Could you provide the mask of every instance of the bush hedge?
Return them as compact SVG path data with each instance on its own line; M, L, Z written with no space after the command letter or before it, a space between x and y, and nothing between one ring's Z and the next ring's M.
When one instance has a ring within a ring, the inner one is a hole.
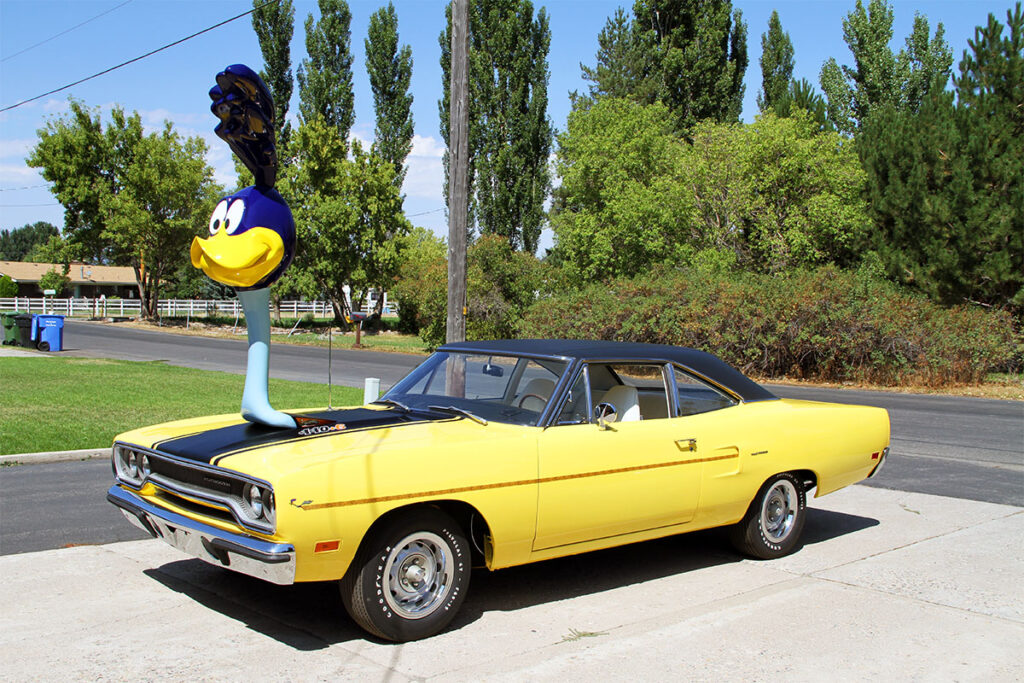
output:
M979 382L992 369L1012 369L1019 364L1022 338L1010 314L971 307L943 308L864 272L850 272L827 266L817 270L770 276L661 269L650 274L541 298L528 309L519 327L523 337L584 338L659 343L693 347L711 352L747 373L763 377L787 377L823 381L860 381L885 385L918 384L929 386Z

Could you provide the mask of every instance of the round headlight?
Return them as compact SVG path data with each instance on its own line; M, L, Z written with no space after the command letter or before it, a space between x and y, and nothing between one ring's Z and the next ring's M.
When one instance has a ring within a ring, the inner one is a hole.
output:
M264 512L265 516L270 523L274 525L276 516L275 511L274 493L270 490L265 491L263 496L264 508Z
M141 468L143 476L148 477L151 473L151 466L149 457L145 453L141 457Z
M259 518L263 515L264 507L263 503L262 492L258 486L250 485L248 488L247 502L252 513L255 518Z
M127 473L130 478L137 479L139 475L138 462L137 454L133 451L129 451L127 457Z

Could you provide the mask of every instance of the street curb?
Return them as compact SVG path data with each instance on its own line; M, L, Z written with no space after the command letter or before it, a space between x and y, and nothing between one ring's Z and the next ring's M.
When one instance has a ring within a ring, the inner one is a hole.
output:
M64 451L0 455L0 465L31 464L85 460L110 457L110 448L101 449L87 449Z

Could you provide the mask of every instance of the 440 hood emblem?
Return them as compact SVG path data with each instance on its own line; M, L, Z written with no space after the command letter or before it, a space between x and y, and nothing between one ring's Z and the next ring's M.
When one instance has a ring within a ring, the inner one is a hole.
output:
M335 423L335 424L304 427L298 431L298 436L308 436L331 432L346 430L346 425L343 423Z

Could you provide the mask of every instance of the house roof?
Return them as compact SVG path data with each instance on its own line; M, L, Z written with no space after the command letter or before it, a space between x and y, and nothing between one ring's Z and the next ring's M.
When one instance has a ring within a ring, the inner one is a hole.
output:
M521 340L497 340L448 343L438 347L440 351L450 350L480 353L556 357L586 361L642 361L671 362L704 376L738 395L745 401L772 400L778 397L714 355L692 348L653 344L590 340L525 339Z
M89 284L94 285L136 285L135 271L130 267L94 265L78 263L72 263L68 275L73 285ZM16 282L27 283L38 282L42 276L52 269L62 270L63 264L8 261L0 261L0 275L6 275Z

